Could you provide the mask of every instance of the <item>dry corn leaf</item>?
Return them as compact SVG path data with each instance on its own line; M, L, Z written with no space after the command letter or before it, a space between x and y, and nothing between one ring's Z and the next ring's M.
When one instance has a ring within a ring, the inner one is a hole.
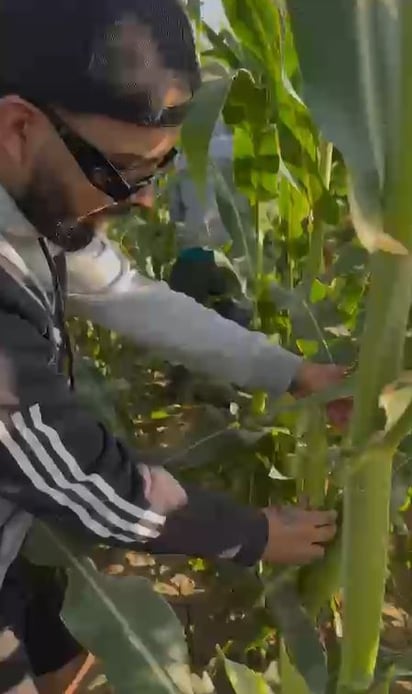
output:
M195 673L192 673L191 678L192 687L193 687L194 694L215 694L215 689L213 683L208 673L204 672L201 677Z
M154 585L154 590L160 594L165 595L171 597L178 597L179 593L178 589L174 586L170 584L162 582L156 582Z
M385 410L386 420L385 432L389 431L399 419L412 401L412 371L404 371L396 381L386 386L383 391L379 399L380 406Z
M112 576L119 575L123 573L125 568L123 565L119 564L113 564L109 566L105 569L105 573Z
M350 187L349 190L349 199L354 227L360 242L370 254L380 251L386 252L395 255L408 255L409 251L404 245L389 234L383 231L381 218L377 217L374 219L366 219L361 210Z
M155 559L151 555L134 552L130 551L124 556L128 562L133 568L146 567L150 567L155 565Z
M185 596L192 595L195 591L195 583L192 579L187 576L183 574L176 574L170 581L172 585L176 587L180 595Z

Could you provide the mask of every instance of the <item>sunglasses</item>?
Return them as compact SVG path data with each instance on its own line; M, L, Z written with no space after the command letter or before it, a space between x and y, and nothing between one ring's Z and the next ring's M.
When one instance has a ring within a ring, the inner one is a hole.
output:
M70 127L53 110L42 108L43 111L53 125L60 137L90 183L115 201L120 202L126 200L157 180L159 176L164 175L173 163L178 153L176 148L171 149L150 174L139 174L136 170L133 182L127 180L127 173L131 174L132 170L124 171L120 170L104 155L96 147L85 140Z

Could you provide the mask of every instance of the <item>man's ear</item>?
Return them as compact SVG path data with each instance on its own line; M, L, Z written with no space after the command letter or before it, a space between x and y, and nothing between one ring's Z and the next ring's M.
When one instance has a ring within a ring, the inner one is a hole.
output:
M7 158L15 170L27 171L31 168L36 152L41 145L45 131L45 119L35 106L16 95L8 95L0 98L0 149Z

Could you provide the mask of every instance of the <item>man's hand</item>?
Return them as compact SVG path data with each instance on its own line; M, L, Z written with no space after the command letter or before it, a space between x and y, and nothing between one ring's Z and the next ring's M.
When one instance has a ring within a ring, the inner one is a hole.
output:
M317 364L304 361L301 366L296 375L292 389L292 394L298 397L302 397L339 385L347 373L348 369L340 365L328 364Z
M323 544L331 541L336 534L336 521L337 515L335 511L310 511L294 507L277 508L271 507L264 510L269 525L268 542L262 558L266 561L278 564L305 565L323 557L325 550Z
M331 364L315 364L308 362L303 363L296 375L291 392L296 397L301 398L327 389L340 384L347 374L349 370L345 367ZM352 398L344 398L328 403L327 408L327 412L330 423L339 429L344 428L347 424L352 411Z

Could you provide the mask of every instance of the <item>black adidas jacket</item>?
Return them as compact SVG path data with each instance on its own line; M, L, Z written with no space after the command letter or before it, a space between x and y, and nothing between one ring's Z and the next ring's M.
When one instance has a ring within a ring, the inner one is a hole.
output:
M195 487L180 485L164 468L147 466L137 452L116 438L77 401L59 367L61 334L55 318L57 297L49 298L24 270L24 264L15 262L15 251L3 242L0 247L0 523L4 529L21 514L25 531L16 534L14 544L20 545L27 529L29 514L81 532L100 542L132 547L155 553L183 554L205 557L226 557L249 566L261 557L267 540L267 520L259 510L239 506L226 496ZM0 561L10 563L19 547L9 557L0 547ZM0 580L6 568L0 565Z

